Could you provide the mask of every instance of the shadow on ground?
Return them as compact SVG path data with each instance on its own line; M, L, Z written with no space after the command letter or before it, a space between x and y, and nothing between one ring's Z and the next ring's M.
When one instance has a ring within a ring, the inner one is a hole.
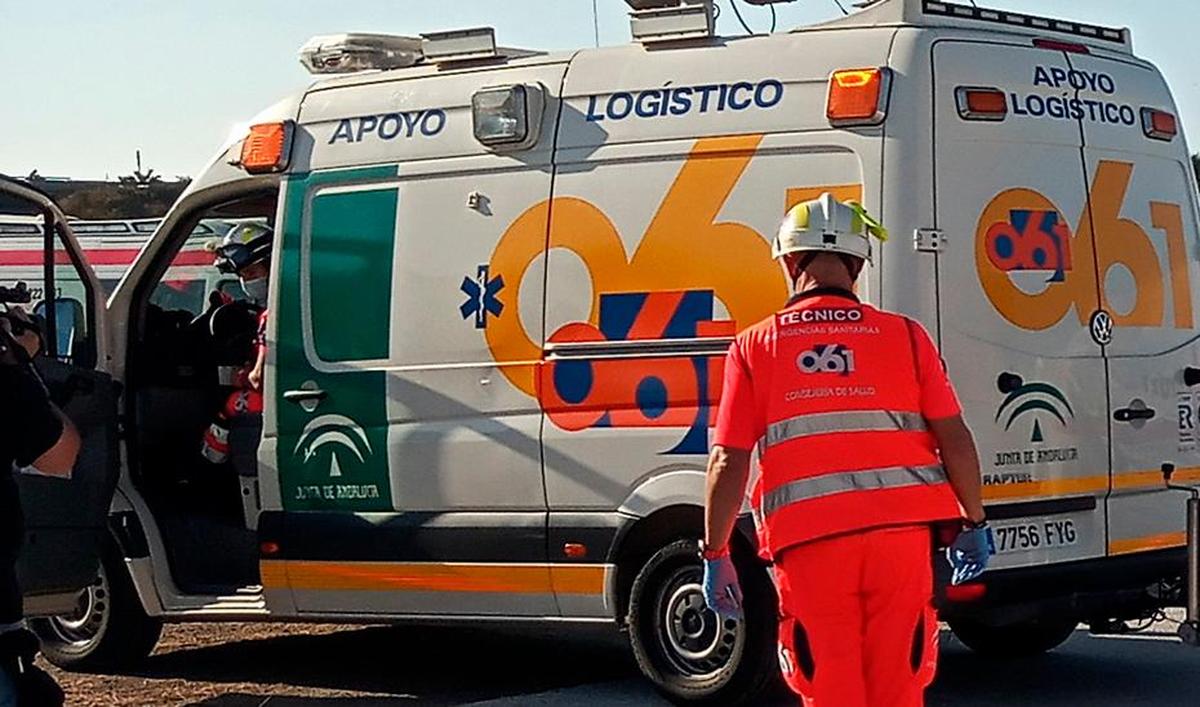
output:
M231 693L198 703L204 707L378 707L409 704L456 705L485 701L490 706L635 705L663 704L640 677L621 638L613 630L558 629L551 631L475 628L406 628L354 629L326 635L296 635L180 650L151 658L134 676L155 679L173 678L230 685ZM928 694L928 707L1033 705L1054 707L1147 705L1179 707L1200 705L1195 686L1200 682L1200 651L1180 645L1167 634L1117 638L1095 638L1079 631L1066 644L1048 655L1026 660L1000 661L981 659L944 633L939 678ZM379 697L269 697L277 685L373 694ZM770 705L796 704L794 700L771 699Z
M230 694L198 703L208 707L280 707L326 705L373 707L408 703L451 705L627 678L637 671L616 630L522 631L477 628L373 627L315 636L299 635L234 642L155 655L131 675L153 679L169 678L238 685L244 691L246 683L268 686L276 684L371 693L386 697L372 698L319 698L279 697L266 700L266 695Z
M1010 661L983 660L954 640L944 640L937 681L929 693L927 702L930 707L969 705L973 707L1010 707L1016 704L1042 706L1154 705L1158 707L1195 707L1200 701L1196 686L1200 681L1200 650L1181 645L1171 634L1161 633L1115 638L1090 637L1086 632L1079 631L1059 649L1040 657Z

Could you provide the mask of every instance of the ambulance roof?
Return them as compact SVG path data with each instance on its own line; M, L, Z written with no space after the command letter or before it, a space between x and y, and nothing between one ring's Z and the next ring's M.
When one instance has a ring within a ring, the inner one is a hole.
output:
M936 0L876 0L862 9L842 17L793 29L790 33L818 32L889 27L954 28L1055 39L1104 50L1129 54L1133 52L1129 29L1108 27ZM408 68L353 73L320 79L311 86L311 91L394 79L398 76L415 77L454 73L484 72L501 67L524 67L568 62L576 55L618 50L637 45L622 45L621 47L589 48L570 51L542 52L525 49L499 47L495 58L476 61L445 64L422 61ZM705 39L675 45L681 49L704 44ZM754 37L736 37L707 40L724 43Z

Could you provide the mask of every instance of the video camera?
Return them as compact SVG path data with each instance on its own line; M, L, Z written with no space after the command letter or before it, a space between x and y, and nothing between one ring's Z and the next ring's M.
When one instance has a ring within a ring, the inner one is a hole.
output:
M18 282L14 287L0 286L0 304L29 304L32 300L32 296L25 282Z
M35 315L9 309L9 305L31 304L32 295L25 282L18 282L14 287L0 286L0 317L8 326L0 329L0 362L20 362L29 363L28 357L23 349L14 339L32 331L37 333L39 337L43 336L43 328L41 318Z

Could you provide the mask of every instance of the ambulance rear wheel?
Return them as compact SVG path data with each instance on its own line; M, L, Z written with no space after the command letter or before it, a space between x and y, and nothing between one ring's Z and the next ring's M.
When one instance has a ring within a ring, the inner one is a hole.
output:
M775 593L764 569L751 561L737 562L745 603L744 621L722 620L706 608L701 587L703 570L695 540L678 540L660 549L643 565L632 586L628 618L629 636L635 659L643 674L667 697L677 703L734 705L752 704L779 675L775 651L777 618Z
M957 619L949 622L950 627L956 637L971 650L983 657L1005 659L1035 656L1053 650L1070 638L1079 624L1074 617L1041 617L1027 621L999 626L988 625L971 619Z
M51 663L65 670L85 671L122 669L132 667L149 656L159 639L163 625L162 620L145 615L121 555L112 541L103 548L96 580L81 594L77 609L71 614L30 621L30 629L40 638L42 655Z

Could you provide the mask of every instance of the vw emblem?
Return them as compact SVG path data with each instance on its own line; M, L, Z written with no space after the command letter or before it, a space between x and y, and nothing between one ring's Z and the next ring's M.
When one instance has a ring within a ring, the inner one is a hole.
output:
M1105 346L1111 343L1112 339L1114 325L1111 315L1103 310L1097 310L1091 317L1089 325L1091 335L1094 341L1101 346Z

